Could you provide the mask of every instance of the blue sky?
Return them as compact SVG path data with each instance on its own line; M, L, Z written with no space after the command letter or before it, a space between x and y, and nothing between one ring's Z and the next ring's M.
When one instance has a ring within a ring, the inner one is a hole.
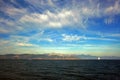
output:
M31 54L53 53L62 54L87 54L95 56L120 56L120 21L120 0L0 0L0 54L22 54L26 53Z

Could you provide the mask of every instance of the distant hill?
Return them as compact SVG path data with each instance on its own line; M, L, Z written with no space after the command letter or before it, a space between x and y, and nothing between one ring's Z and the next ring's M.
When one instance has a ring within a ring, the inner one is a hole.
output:
M0 55L0 59L78 59L74 56L70 55L65 55L51 54L8 54L4 55Z
M98 59L98 57L97 56L85 55L84 54L80 55L75 55L77 54L73 55L61 54L59 54L55 53L57 54L53 53L55 54L52 53L50 54L12 54L0 55L0 59L33 59L46 60L72 60L85 59ZM112 56L101 56L100 59L120 59L120 57Z

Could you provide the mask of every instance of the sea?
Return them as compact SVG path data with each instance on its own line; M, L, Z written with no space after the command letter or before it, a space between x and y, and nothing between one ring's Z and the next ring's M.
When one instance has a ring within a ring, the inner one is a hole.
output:
M22 60L14 59L12 60L6 59L2 60L0 60L0 80L120 80L120 60Z

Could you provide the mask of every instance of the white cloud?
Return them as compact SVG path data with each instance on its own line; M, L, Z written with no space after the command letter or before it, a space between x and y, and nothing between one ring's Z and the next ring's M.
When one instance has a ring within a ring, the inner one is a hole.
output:
M8 34L8 33L12 34L10 33L17 33L17 32L25 30L25 27L24 26L20 26L20 23L16 22L18 21L13 21L6 18L7 19L3 18L0 18L0 33Z
M117 0L112 4L111 4L105 8L104 13L107 15L112 15L119 14L120 12L120 1L118 0Z
M1 1L1 4L4 4L5 6L2 5L1 10L2 11L17 21L13 22L15 21L12 22L12 20L4 21L5 23L6 24L10 26L18 26L22 25L22 27L26 29L23 30L28 30L26 26L26 25L28 26L30 27L31 25L29 26L29 23L28 24L25 22L30 22L30 23L34 23L33 26L35 25L35 26L37 25L44 28L48 27L53 28L61 28L65 26L69 27L71 26L75 27L86 28L88 26L89 18L97 18L105 16L109 17L109 16L113 15L120 14L120 1L113 1L113 3L112 3L108 1L107 5L101 6L104 4L98 1L94 1L90 0L88 1L86 0L78 2L74 1L73 2L71 6L69 2L65 4L64 8L59 8L61 7L56 5L61 3L57 3L57 1L51 0L43 1L45 0L35 0L37 1L28 0L24 1L31 5L26 8L20 7L19 3L13 0L11 2L14 4L19 6L19 8L14 7L13 5L9 5L3 1ZM103 21L107 24L110 24L114 22L115 21L114 18L107 18ZM45 6L52 6L52 10L48 10L50 9L43 7ZM20 30L14 27L14 31L12 32L18 31ZM41 13L38 12L41 11L43 10L43 12ZM87 5L85 4L88 3ZM32 12L29 12L30 11ZM91 24L91 21L90 22Z
M21 17L20 21L22 22L26 22L37 23L42 25L48 27L58 28L66 25L73 25L71 24L76 22L76 18L75 20L76 17L74 13L75 12L73 12L69 10L62 10L61 12L57 12L55 13L48 11L44 12L43 14L37 13L33 13L29 15L24 15L26 16Z
M4 23L5 25L10 26L14 26L15 23L13 21L6 19L0 18L0 23ZM1 24L1 25L2 25L3 24Z
M21 18L20 21L25 22L32 22L39 23L43 23L47 21L48 21L48 16L43 14L40 14L34 13L30 15L26 15Z
M9 30L7 30L2 27L0 27L0 33L9 33Z
M43 30L42 30L38 33L36 33L36 34L29 37L27 38L30 40L36 40L37 42L44 41L51 42L55 41L51 38L50 37L52 36L45 35Z
M11 35L10 37L10 41L14 43L14 42L21 43L21 42L24 43L28 43L30 39L30 37L24 36L15 35Z
M115 34L105 34L106 37L116 37L120 38L120 33L115 33L117 34L113 33Z
M47 6L49 6L52 7L56 5L54 3L53 0L35 0L37 1L29 0L25 0L25 1L36 8L41 8L46 5Z
M10 8L6 8L6 13L10 15L19 15L25 13L27 13L26 9L22 9L11 7L13 8L8 7Z
M110 24L114 22L114 19L112 18L107 18L103 21L107 24Z
M90 37L84 36L74 35L70 35L62 34L63 38L62 40L65 41L73 41L86 40L98 40L111 41L119 41L119 40L111 38L99 37ZM110 35L113 36L119 36L119 34L115 34L117 35Z
M107 13L109 13L113 11L114 9L114 7L112 6L108 7L107 7L105 11Z
M118 37L120 38L120 33L115 33L117 34L110 34L106 36Z
M42 40L50 42L53 42L53 39L49 38L42 38L44 39L40 39Z
M62 34L63 38L62 40L65 41L79 41L81 37L76 35L70 35Z
M33 6L34 6L33 8L37 9L41 8L44 9L43 6L44 4L44 6L49 4L50 6L54 6L53 11L48 10L50 9L45 9L43 13L37 13L37 12L24 15L20 20L21 22L25 22L25 23L27 22L38 23L38 25L40 24L42 26L47 27L60 28L66 26L70 26L75 25L74 27L78 26L76 27L86 28L88 24L87 23L90 17L91 18L99 18L105 16L109 16L119 14L120 12L119 8L120 8L119 4L120 2L118 1L114 1L114 3L112 3L108 1L107 0L108 4L108 5L101 6L104 4L98 1L94 1L90 0L88 1L74 2L73 0L73 4L75 5L71 5L71 6L70 8L70 4L65 4L69 6L67 7L66 5L63 10L63 8L59 9L56 3L58 1L49 0L45 1L48 3L44 3L46 2L41 0L42 1L36 0L38 1L27 0L27 2ZM105 23L108 24L112 23L114 20L111 18L109 18L104 20ZM87 5L85 4L88 3Z
M107 38L102 38L90 37L85 38L88 40L99 40L112 41L119 41L117 39Z
M27 43L17 43L18 46L29 47L33 46L33 44Z
M0 46L3 46L9 43L9 41L2 39L0 39Z
M35 34L31 36L26 36L12 35L10 37L10 41L13 43L18 42L16 43L20 43L21 46L22 45L23 45L25 44L21 44L22 43L25 43L26 46L26 43L29 43L30 40L35 40L37 42L44 41L51 42L55 41L51 38L50 37L52 36L48 37L47 35L44 35L44 31L42 31L40 32Z
M53 0L48 0L48 4L51 6L55 6L53 2Z
M96 33L98 32L94 33L96 32L92 33L100 36L103 38L108 37L113 37L120 38L120 33L99 33L101 32Z
M62 26L63 25L59 22L49 22L49 26L52 26L54 29L54 27L58 27L58 28Z

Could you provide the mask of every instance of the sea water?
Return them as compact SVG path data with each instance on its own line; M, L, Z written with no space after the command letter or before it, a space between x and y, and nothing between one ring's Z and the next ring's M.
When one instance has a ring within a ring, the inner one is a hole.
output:
M0 80L120 80L120 60L19 60L16 59L12 60L0 60Z

